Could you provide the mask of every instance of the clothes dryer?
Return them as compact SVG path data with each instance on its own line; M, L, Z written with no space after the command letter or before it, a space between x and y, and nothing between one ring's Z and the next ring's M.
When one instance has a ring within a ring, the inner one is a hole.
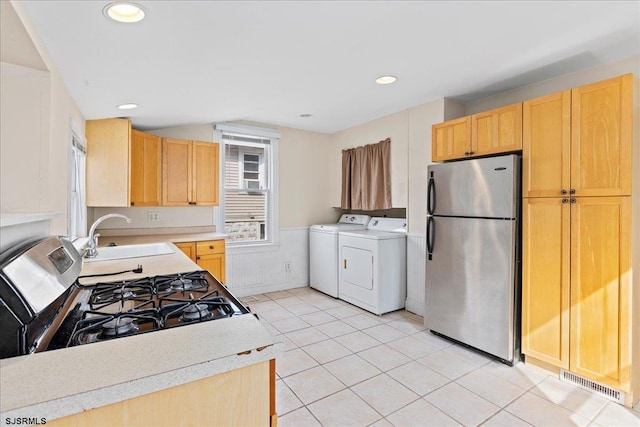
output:
M340 270L339 293L339 298L378 315L404 308L406 297L406 219L390 218L371 218L366 230L344 231L339 233Z
M334 224L324 224L312 225L310 228L310 287L311 287L335 298L338 298L339 268L338 239L339 231L356 230L364 230L370 218L368 215L361 215L343 214L338 222Z

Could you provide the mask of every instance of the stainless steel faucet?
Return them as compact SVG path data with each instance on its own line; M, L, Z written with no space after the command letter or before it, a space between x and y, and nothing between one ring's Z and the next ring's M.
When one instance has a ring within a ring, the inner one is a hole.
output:
M124 215L120 214L107 214L97 219L92 225L90 229L89 234L88 241L84 249L86 250L84 257L89 258L97 257L98 253L97 249L98 243L98 238L100 234L95 233L97 226L106 219L113 218L117 217L125 219L127 223L131 223L131 219Z

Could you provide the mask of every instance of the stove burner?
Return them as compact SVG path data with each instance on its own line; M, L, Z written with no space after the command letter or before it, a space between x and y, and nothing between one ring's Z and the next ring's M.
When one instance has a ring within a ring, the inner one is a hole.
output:
M131 318L115 318L108 322L107 322L102 325L102 334L107 337L113 337L117 336L131 333L137 330L136 325Z
M179 277L170 282L170 289L175 291L184 290L191 290L195 287L193 282L194 281L188 278Z
M204 319L210 317L211 313L208 308L206 304L199 303L195 303L190 305L184 309L183 313L180 317L180 321L190 321Z

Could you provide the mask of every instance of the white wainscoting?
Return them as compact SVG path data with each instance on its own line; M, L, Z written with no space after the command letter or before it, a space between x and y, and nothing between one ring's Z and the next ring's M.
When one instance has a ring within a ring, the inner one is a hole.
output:
M267 247L252 247L237 248L227 247L226 258L226 285L238 297L253 295L305 286L309 285L309 227L300 228L280 229L280 244ZM286 271L286 265L288 261L291 265L291 271Z
M419 315L424 316L425 312L425 273L426 251L426 236L419 234L413 234L409 233L407 236L407 289L406 310Z

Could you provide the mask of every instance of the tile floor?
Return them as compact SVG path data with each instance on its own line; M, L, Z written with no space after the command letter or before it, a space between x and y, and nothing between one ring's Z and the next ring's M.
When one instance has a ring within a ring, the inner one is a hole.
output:
M277 379L276 383L278 422L279 427L332 426L505 426L640 426L640 405L630 410L559 380L545 371L529 365L520 364L510 367L437 337L424 329L421 317L405 311L376 316L347 303L327 296L310 288L298 288L289 290L241 298L285 345L285 354L276 361Z

